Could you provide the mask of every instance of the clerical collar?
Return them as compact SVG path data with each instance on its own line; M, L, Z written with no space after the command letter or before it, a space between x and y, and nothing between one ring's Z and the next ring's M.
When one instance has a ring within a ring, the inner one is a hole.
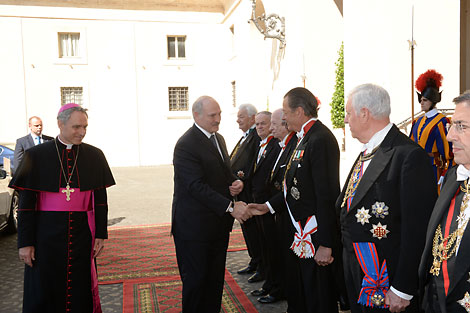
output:
M375 133L369 141L368 143L364 144L361 150L363 152L369 153L371 152L382 143L382 142L394 124L390 123L381 130Z
M73 145L74 144L68 144L63 142L60 138L60 136L57 136L57 138L59 141L61 143L66 146L66 149L72 149Z
M433 108L433 109L427 112L425 112L425 114L426 118L430 118L434 116L439 113L437 109L435 108Z
M308 127L306 127L310 122L315 121L318 119L313 117L312 118L307 121L307 122L303 124L300 131L298 133L297 131L297 136L299 139L304 137L305 133L307 133L310 128Z
M457 176L457 181L463 181L469 178L470 176L470 170L466 169L464 165L460 164L458 167L456 172Z
M207 137L208 138L212 137L210 136L216 133L210 133L201 127L196 123L195 122L196 127L204 133Z

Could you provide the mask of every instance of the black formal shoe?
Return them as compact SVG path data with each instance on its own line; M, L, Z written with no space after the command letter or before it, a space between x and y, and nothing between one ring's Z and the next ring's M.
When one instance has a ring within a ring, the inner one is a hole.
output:
M267 295L262 297L261 297L257 299L257 301L264 304L277 302L278 300L279 302L280 298L275 297L271 295Z
M261 289L257 289L250 292L251 295L259 297L268 295L268 291L263 288L259 288Z
M258 281L263 281L264 279L263 274L262 276L259 272L255 272L248 280L249 283L260 282Z
M248 266L236 272L239 274L249 274L254 273L256 269L254 269L256 268L250 265L248 265Z

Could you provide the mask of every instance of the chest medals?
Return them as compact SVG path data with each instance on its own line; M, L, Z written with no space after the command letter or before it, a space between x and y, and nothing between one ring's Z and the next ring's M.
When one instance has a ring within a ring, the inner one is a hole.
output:
M470 186L466 181L464 182L465 188L460 186L461 191L466 193L463 197L459 215L457 218L458 228L446 237L442 234L441 225L439 224L434 235L432 251L433 259L433 263L429 272L435 276L439 276L441 266L442 262L447 260L454 255L459 245L468 222L470 216L466 216L465 211L466 208L470 199Z
M345 205L349 198L353 197L359 184L362 177L363 162L367 161L372 159L374 155L378 148L378 147L374 148L371 153L367 154L361 154L355 165L347 186L341 206L342 208Z

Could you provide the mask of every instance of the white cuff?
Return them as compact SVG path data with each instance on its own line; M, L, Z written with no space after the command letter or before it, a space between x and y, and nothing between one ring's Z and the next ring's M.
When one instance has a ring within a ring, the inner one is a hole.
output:
M264 203L268 206L268 207L271 214L275 214L275 211L272 207L268 201Z
M231 213L234 212L233 211L232 203L233 203L232 200L229 204L229 205L226 210L227 213ZM232 209L232 210L229 210L231 209ZM232 212L231 212L229 211L232 211Z
M406 300L410 301L413 297L414 296L410 295L404 293L397 290L392 286L391 285L390 289L394 294L403 299Z

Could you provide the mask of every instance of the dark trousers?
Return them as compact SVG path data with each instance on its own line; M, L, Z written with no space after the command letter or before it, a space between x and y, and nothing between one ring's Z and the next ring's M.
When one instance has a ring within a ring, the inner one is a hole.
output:
M285 269L287 278L285 291L287 299L289 313L338 313L337 297L335 289L334 266L334 262L327 266L318 266L313 258L303 259L299 258L294 252L289 249L286 253L286 267ZM295 228L290 224L286 240L293 241L295 232Z
M224 281L226 256L229 238L228 233L212 241L204 241L184 240L174 237L178 267L183 285L182 302L183 313L198 313L202 312L213 313L220 313Z
M251 259L250 262L250 266L256 268L260 273L264 275L264 271L262 267L261 254L260 234L255 220L256 219L252 218L241 224L243 234L249 255Z
M279 298L284 297L283 284L284 270L281 252L281 247L279 235L274 214L268 213L261 216L256 216L257 227L260 233L263 268L265 269L265 281L262 288L268 291L270 295Z

